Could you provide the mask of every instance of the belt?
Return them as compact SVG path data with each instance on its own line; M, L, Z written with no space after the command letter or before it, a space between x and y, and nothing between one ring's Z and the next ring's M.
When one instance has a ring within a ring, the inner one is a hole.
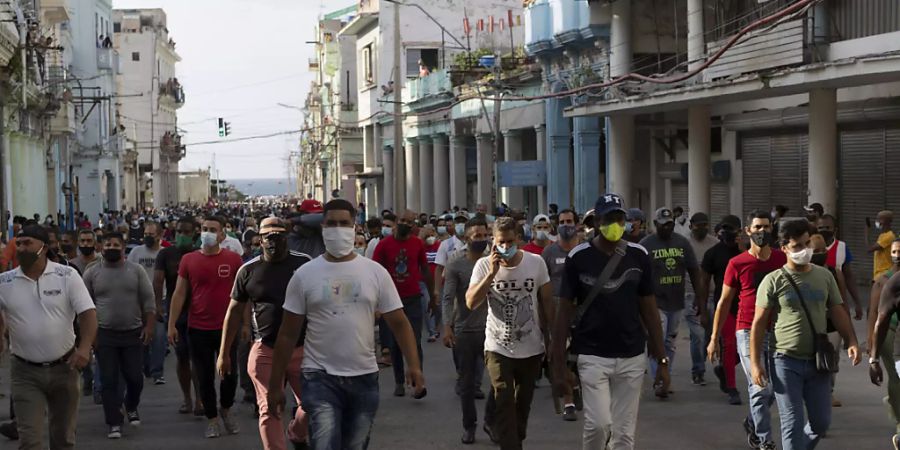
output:
M29 365L39 367L53 367L65 363L69 357L74 353L74 347L65 354L60 358L56 360L47 362L34 362L20 357L20 356L13 354L14 357L18 360Z

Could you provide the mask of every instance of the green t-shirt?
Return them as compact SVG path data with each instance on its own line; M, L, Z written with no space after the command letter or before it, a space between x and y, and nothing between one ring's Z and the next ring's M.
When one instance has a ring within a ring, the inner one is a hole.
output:
M791 275L801 292L815 327L815 333L811 329L796 292L781 270L773 271L764 278L757 291L757 304L775 312L774 347L775 351L798 359L814 359L814 335L826 331L826 318L828 307L843 304L835 278L826 268L811 266L812 270L808 272L795 272L785 266L786 272Z

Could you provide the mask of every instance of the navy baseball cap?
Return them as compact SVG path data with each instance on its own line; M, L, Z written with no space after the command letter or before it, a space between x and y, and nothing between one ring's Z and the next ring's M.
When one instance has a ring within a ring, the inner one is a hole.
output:
M594 210L596 217L602 217L609 213L617 211L627 214L627 212L624 207L624 202L618 194L612 193L607 193L600 196L596 202Z

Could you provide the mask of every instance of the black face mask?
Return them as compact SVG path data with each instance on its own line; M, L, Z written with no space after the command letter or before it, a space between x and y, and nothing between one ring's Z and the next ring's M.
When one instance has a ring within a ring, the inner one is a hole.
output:
M40 257L40 253L45 249L43 248L36 253L22 250L23 251L17 251L16 255L19 265L26 269L30 268L32 266L37 262Z
M83 247L79 246L79 251L85 256L90 256L94 254L96 250L95 247L91 246L87 247Z
M663 241L668 240L672 237L674 230L672 227L666 226L662 226L664 227L658 227L657 230L657 234L660 239L665 240Z
M835 235L833 231L821 230L819 232L820 233L827 244L831 244L834 241Z
M692 232L693 236L698 240L702 240L706 238L709 232L708 228L696 228L692 230Z
M143 241L144 245L147 247L151 247L155 246L156 241L154 237L152 236L144 236Z
M75 247L71 244L60 244L60 251L65 254L67 254L71 252L74 248Z
M104 259L109 262L114 263L120 261L122 258L122 254L121 250L115 249L105 249L102 253Z
M405 224L398 224L397 226L398 236L402 239L403 239L409 236L412 230L412 229L411 225Z
M482 241L470 241L469 246L470 250L476 254L483 254L488 246L489 240L484 240Z
M281 236L274 239L270 238L263 241L262 247L265 254L270 258L277 258L283 255L287 252L287 244L286 237Z
M772 232L768 231L759 231L751 234L751 240L756 246L763 247L771 245L772 237Z
M818 266L825 266L826 262L827 254L825 253L814 253L811 259L811 263Z
M738 234L737 232L728 230L722 230L719 234L719 241L727 245L731 245L736 244L736 241Z

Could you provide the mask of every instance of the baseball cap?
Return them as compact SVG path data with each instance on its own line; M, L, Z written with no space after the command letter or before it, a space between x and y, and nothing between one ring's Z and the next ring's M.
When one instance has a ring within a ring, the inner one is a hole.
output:
M709 224L709 218L707 214L700 212L702 213L695 213L692 217L691 215L690 222L692 224Z
M313 199L307 199L302 202L299 209L301 212L310 213L323 213L323 206L321 202L317 200Z
M597 217L602 217L609 213L616 211L620 211L623 213L628 213L624 208L624 202L618 194L612 193L606 193L599 197L595 204L594 212Z
M643 212L640 208L628 208L626 215L626 220L635 220L646 221L645 216Z
M540 223L541 221L550 222L550 218L547 215L543 214L538 214L533 218L532 225L536 225Z
M14 235L16 238L21 237L27 237L35 239L44 242L45 244L49 243L49 235L47 231L44 227L34 224L23 226L23 229Z
M728 226L738 231L742 226L740 218L734 215L725 215L721 220L719 226Z
M268 217L262 221L259 232L259 234L266 234L274 232L286 232L287 228L284 223L280 218L274 217Z
M654 216L655 218L654 220L660 225L672 222L674 221L674 216L672 210L666 207L661 208L657 209Z
M824 208L822 204L820 203L812 203L812 204L805 206L804 205L804 209L807 213L816 212L820 214L824 214Z

